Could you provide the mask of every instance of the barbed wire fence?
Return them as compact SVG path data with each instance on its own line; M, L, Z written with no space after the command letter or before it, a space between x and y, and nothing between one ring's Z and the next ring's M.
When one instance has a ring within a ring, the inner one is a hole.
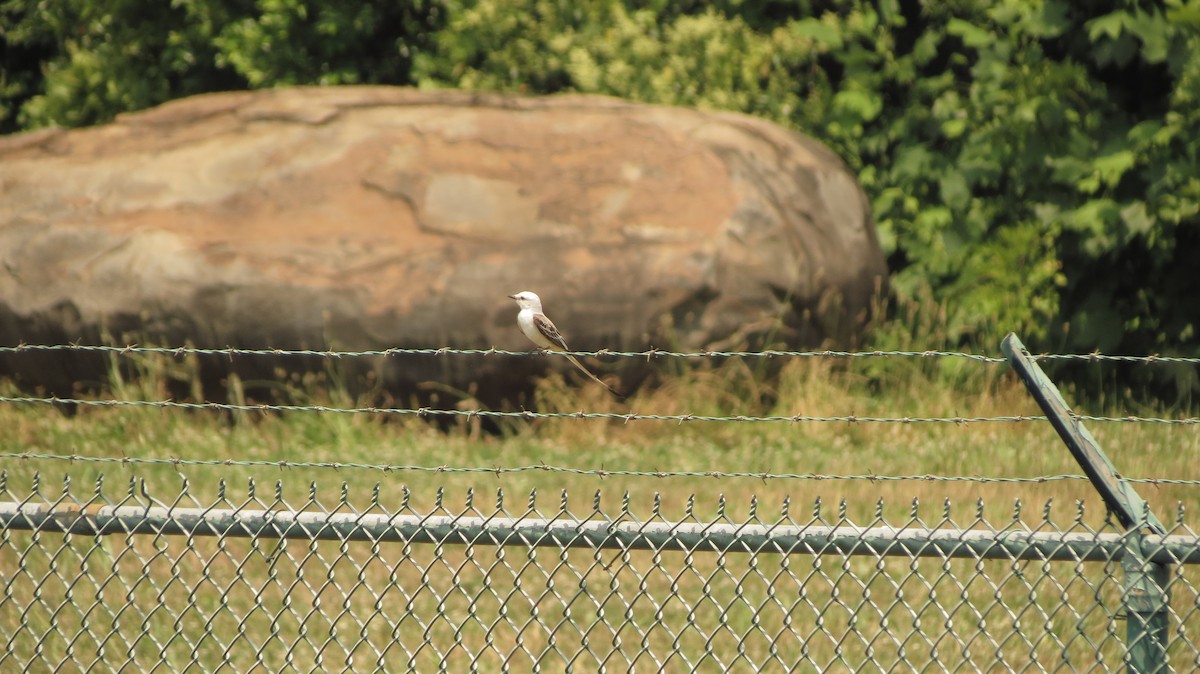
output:
M331 350L219 347L215 348L142 346L134 344L118 346L108 345L60 344L51 345L19 344L14 346L0 346L0 353L71 352L91 352L123 355L134 354L152 354L178 356L192 355L241 356L303 356L333 359L424 355L445 356L457 355L478 356L560 356L630 358L651 360L661 358L703 359L724 358L835 358L858 359L881 358L963 359L983 363L1002 364L1008 361L1004 357L940 350L874 350L860 351L814 350L713 351L683 352L659 349L636 351L620 351L614 350L551 352L446 347L428 348L391 348L379 350ZM1120 362L1150 365L1168 363L1200 365L1200 357L1148 355L1144 356L1104 354L1096 352L1087 354L1030 354L1031 359L1037 362L1070 361L1095 362Z
M1047 506L1032 524L1016 502L1008 520L986 518L981 501L970 518L954 518L948 501L934 508L914 501L906 517L890 521L879 504L872 516L853 522L846 504L750 501L745 511L717 496L714 513L693 494L681 508L656 493L648 505L626 493L619 504L603 503L599 492L581 506L566 495L468 493L458 502L439 488L432 503L421 504L409 488L323 491L314 482L298 500L279 481L265 487L250 479L243 491L221 482L213 494L198 493L186 478L175 495L149 494L143 480L111 485L101 475L83 484L68 478L53 485L38 473L19 486L6 467L0 479L0 671L727 671L1189 671L1200 668L1199 538L1181 504L1164 525L1133 490L1133 484L1200 486L1200 480L1179 476L1123 477L1083 427L1085 423L1156 424L1190 433L1200 418L1082 416L1055 402L1056 389L1039 415L938 417L713 415L519 411L218 403L199 401L0 396L0 405L176 409L397 416L738 424L1053 424L1086 473L1029 477L610 470L539 464L511 466L431 466L354 462L89 456L71 452L0 451L5 466L42 462L131 467L233 466L462 474L541 473L605 477L964 482L1018 485L1087 480L1101 492L1109 512L1098 527L1079 504L1063 519ZM1200 358L1090 354L1029 354L1007 340L1005 358L943 351L571 352L578 357L718 359L729 358L949 358L985 365L1065 361L1200 365ZM0 355L83 351L115 355L356 358L368 357L533 355L494 349L397 349L345 352L308 350L25 344L0 348ZM1043 378L1029 388L1035 396L1054 386Z

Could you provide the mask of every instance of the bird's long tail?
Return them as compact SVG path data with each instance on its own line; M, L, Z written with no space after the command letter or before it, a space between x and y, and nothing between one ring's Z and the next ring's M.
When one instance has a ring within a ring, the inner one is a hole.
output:
M583 365L573 356L569 354L564 354L572 364L591 379L602 386L613 395L619 398L621 397L618 392L595 375Z

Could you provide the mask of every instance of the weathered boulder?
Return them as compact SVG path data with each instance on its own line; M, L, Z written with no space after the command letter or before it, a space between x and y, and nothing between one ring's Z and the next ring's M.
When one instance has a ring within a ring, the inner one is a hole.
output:
M0 138L0 343L94 341L103 334L178 345L357 349L424 346L527 348L514 323L516 308L505 296L524 289L537 292L574 349L635 349L653 345L710 348L751 343L768 333L796 345L843 344L854 337L886 269L864 195L840 159L816 141L743 115L643 105L590 95L535 98L377 87L283 89L198 96L119 118L109 125L81 130L49 130ZM392 359L385 369L388 383L402 390L431 379L457 388L484 381L496 393L523 381L538 364L493 358ZM0 367L53 390L81 375L57 353L53 360L9 357Z

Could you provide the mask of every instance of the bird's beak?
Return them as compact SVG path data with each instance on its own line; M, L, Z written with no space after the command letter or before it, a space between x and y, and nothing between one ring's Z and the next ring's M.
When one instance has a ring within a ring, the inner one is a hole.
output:
M507 297L510 299L516 299L516 296L514 295L508 295Z

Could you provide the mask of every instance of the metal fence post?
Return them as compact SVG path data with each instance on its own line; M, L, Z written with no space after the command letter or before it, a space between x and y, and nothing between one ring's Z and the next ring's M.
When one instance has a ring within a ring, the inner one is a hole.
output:
M1019 339L1010 332L1000 345L1012 366L1113 514L1127 531L1122 566L1125 578L1122 600L1126 623L1127 671L1133 674L1158 674L1167 670L1170 568L1165 564L1151 561L1146 554L1143 530L1165 535L1165 528L1150 510L1148 504L1120 474L1094 438L1073 413L1054 384L1035 362Z
M1157 674L1168 671L1166 657L1168 638L1169 569L1167 565L1149 561L1144 551L1145 539L1141 531L1131 531L1127 537L1122 567L1124 573L1123 608L1127 623L1126 633L1128 657L1128 672Z

